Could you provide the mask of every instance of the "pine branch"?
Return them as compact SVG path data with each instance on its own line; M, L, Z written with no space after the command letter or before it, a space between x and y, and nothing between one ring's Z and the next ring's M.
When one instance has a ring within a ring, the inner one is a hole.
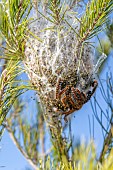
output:
M101 152L100 157L99 157L99 160L102 163L107 152L109 151L109 154L110 154L110 150L111 150L110 144L112 143L112 139L113 139L113 124L111 125L110 129L105 139L104 140L103 148ZM109 150L110 149L110 150Z
M30 0L20 0L16 2L15 0L11 0L7 1L6 0L2 0L2 1L0 4L0 12L1 20L0 29L2 37L4 38L6 43L5 50L5 55L9 60L9 57L15 59L22 59L24 51L25 39L25 32L26 32L28 28L27 27L30 20L28 17L32 8L32 6L30 2Z
M92 106L93 111L96 118L102 129L103 134L104 136L104 140L102 150L100 154L99 160L103 165L103 161L104 163L111 153L112 152L113 140L113 108L112 103L113 87L113 81L112 83L113 78L111 73L107 74L107 81L106 79L107 83L106 82L107 86L107 90L105 91L103 83L100 81L101 88L100 89L101 94L103 98L107 105L107 107L106 112L102 107L101 105L97 100L95 96L94 104ZM106 126L103 122L103 120L104 118L107 122L107 128ZM100 111L100 116L98 112Z
M2 73L0 80L0 125L1 125L5 118L9 110L13 104L16 98L23 93L23 89L26 87L23 85L22 85L19 87L17 87L16 83L17 82L13 80L18 76L16 75L18 75L22 73L22 69L21 71L18 65L18 62L12 66L12 62L9 62L6 68L5 69Z
M81 43L92 38L93 37L99 32L101 31L103 25L107 22L109 14L113 11L113 1L111 0L96 0L98 1L93 0L88 4L87 5L86 10L84 15L81 18L80 29L79 33L80 31L80 38L81 36L80 41Z
M113 20L111 23L109 22L105 25L107 25L107 28L106 33L111 43L110 46L111 44L111 48L113 48Z
M20 146L16 138L15 137L13 131L12 133L12 129L8 126L5 126L8 131L11 138L13 142L16 146L26 159L30 165L35 169L33 170L39 170L39 167L38 169L37 164L34 163L26 153L22 148L22 146Z
M18 147L18 149L23 153L24 151L25 158L29 160L38 168L39 160L39 159L44 158L52 151L52 148L48 148L47 152L46 150L45 152L45 143L46 145L45 138L45 134L46 136L45 129L45 122L44 122L42 113L39 102L35 104L37 104L37 109L36 118L34 122L33 119L34 116L32 114L32 121L29 122L27 118L26 120L27 114L24 118L21 116L21 112L24 112L24 107L25 105L22 100L17 99L14 104L13 107L13 111L11 111L9 116L6 121L6 125L4 125L10 134L14 141ZM38 150L38 149L42 147L42 150ZM28 115L29 117L29 112Z

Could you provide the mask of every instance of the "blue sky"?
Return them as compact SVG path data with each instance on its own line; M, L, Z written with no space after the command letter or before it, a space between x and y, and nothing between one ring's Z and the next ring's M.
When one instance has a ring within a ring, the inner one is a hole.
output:
M32 169L23 156L13 143L9 136L9 135L6 131L3 136L2 140L0 144L0 166L4 166L5 167L0 167L0 170L25 170L27 166L28 167ZM72 121L72 132L74 136L74 139L75 141L80 138L83 137L87 140L86 141L90 139L89 125L88 116L89 114L91 121L91 128L92 126L92 116L93 114L90 103L89 101L88 103L84 105L82 109L72 115L71 119ZM94 123L94 140L96 144L97 148L97 155L99 155L100 151L101 151L103 138L101 128L95 118ZM108 66L110 66L110 68L113 64L113 57L111 56L110 56L102 73L101 74L101 78L104 79L106 78L106 73L108 70ZM96 95L99 100L100 104L104 107L106 106L103 100L101 95L99 93L99 86L96 92ZM34 106L33 104L30 109L31 111L34 107ZM30 97L30 95L28 98L29 101ZM113 69L112 72L113 74Z

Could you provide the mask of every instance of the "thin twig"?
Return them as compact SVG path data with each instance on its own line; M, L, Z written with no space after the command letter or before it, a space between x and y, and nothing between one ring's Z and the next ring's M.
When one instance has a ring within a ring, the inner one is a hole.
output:
M30 159L26 153L19 144L17 140L12 132L11 128L8 126L6 126L7 131L8 131L11 138L13 142L16 146L26 159L30 165L35 169L33 170L39 170L39 169L35 163Z
M112 124L107 136L104 141L103 148L99 158L99 161L102 162L105 155L109 148L109 146L111 142L113 135L113 124Z

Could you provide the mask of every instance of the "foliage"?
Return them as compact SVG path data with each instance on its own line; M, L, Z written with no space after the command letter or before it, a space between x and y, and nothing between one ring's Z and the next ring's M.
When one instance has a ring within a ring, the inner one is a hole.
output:
M2 125L2 123L5 119L6 116L13 104L16 98L26 91L26 87L29 87L23 84L21 85L20 83L21 81L16 80L16 77L20 75L22 72L21 66L20 68L18 61L17 63L15 62L10 61L9 63L8 61L7 68L4 69L1 75L0 82L0 125Z
M102 81L100 81L101 85L101 87L100 91L106 104L107 104L107 108L106 111L104 110L103 109L99 102L98 102L97 98L94 98L94 103L92 104L92 108L95 116L97 120L101 126L102 127L102 131L104 139L104 142L102 151L100 155L99 161L102 162L105 158L106 154L110 153L111 151L112 153L113 141L112 142L113 134L113 108L112 104L113 88L113 78L111 73L109 73L108 75L107 73L106 80L106 84L104 82L104 85L108 85L107 86L107 90L105 91ZM107 125L105 126L103 122L104 121L106 120L107 121ZM98 115L97 110L97 108L100 112L100 115Z
M113 153L111 153L108 157L103 163L103 165L102 165L98 162L96 162L95 157L95 148L93 144L94 143L90 143L90 144L87 145L89 146L85 146L84 144L79 145L81 146L77 148L75 148L74 153L74 162L71 162L71 159L69 163L68 162L68 167L67 169L70 170L84 170L82 169L87 170L112 170L113 166L112 159L113 159L113 155L112 155ZM51 158L47 157L47 161L45 161L45 165L44 169L47 170L47 169L51 169L55 170L57 166L57 170L65 170L65 168L66 170L65 164L60 164L55 165L54 160L50 163L50 159ZM43 168L42 164L39 169Z
M32 117L29 119L32 121L30 121L25 118L29 116L25 115L22 115L23 110L24 112L25 106L25 102L24 104L22 100L16 100L16 101L13 106L13 108L10 113L10 115L7 119L7 123L5 126L9 133L12 139L16 145L17 147L24 156L32 166L35 169L37 169L37 163L40 157L43 157L45 154L45 146L44 146L46 142L45 135L45 127L42 113L40 109L40 106L38 102L36 102L37 104L37 110L38 110L35 117L35 122L33 119L33 114Z
M3 68L3 71L1 75L0 82L0 126L1 126L13 104L18 97L28 89L32 89L31 85L22 83L22 80L17 80L17 76L18 78L24 71L20 62L20 57L21 59L23 55L24 45L24 40L25 30L28 23L28 22L27 18L30 12L31 7L29 3L31 1L20 1L16 2L11 0L12 1L5 1L5 0L0 2L0 30L0 34L4 41L4 43L1 47L1 54L0 58L3 59L7 59L7 61L5 60L1 60ZM4 129L1 129L1 134L3 130Z
M40 42L43 47L44 37L43 39L31 32L34 24L35 20L43 23L43 18L47 23L50 22L50 27L43 28L40 32L40 36L47 31L49 31L52 38L54 37L56 29L60 38L60 32L62 29L66 30L67 37L71 38L70 34L77 37L75 44L77 42L76 54L78 61L78 72L81 65L81 58L86 51L84 51L84 43L86 43L86 49L91 42L88 40L97 35L101 30L103 25L107 22L109 14L113 11L113 0L99 0L96 2L93 0L87 4L86 9L81 17L77 14L78 4L74 0L67 3L59 0L37 1L18 0L20 1L11 0L7 1L3 0L0 3L0 18L1 16L0 32L5 42L3 49L3 53L1 57L6 63L4 66L0 81L0 124L7 129L13 141L34 169L57 169L75 169L79 170L85 169L90 170L94 169L109 170L113 169L112 158L113 160L112 145L112 139L113 135L112 128L112 122L113 110L111 102L110 93L112 97L113 87L111 77L108 76L107 83L108 88L107 91L107 97L106 95L101 82L101 92L110 110L110 115L108 120L108 112L103 111L96 98L94 98L94 104L92 107L95 115L103 130L105 131L103 148L98 161L97 162L94 144L90 143L86 148L86 144L80 144L80 147L72 146L72 137L68 139L64 131L67 127L66 123L62 124L61 118L56 118L54 114L44 115L44 119L42 113L44 111L42 103L36 100L38 112L35 117L36 121L32 123L21 116L24 111L24 105L19 97L22 94L28 89L33 89L33 86L24 84L22 80L18 80L18 78L24 70L22 62L24 63L30 58L31 54L26 59L25 52L26 48L30 49L27 42L30 38L33 39L32 46L35 47ZM51 147L47 153L45 150L47 128L45 124L49 121L50 122L49 127L51 134ZM33 64L33 59L32 62L26 66L30 70L31 75L35 75L37 78L35 67L38 63ZM107 119L109 126L105 128L102 122L102 118L103 114ZM34 82L27 69L26 73L30 76L33 85L38 89L36 78ZM30 18L30 14L34 11L31 10L35 10L37 14L34 18ZM97 105L100 109L101 113L101 119L97 113ZM50 103L50 93L46 99L46 101ZM39 41L37 44L34 43L34 39ZM46 96L43 92L42 100ZM41 67L39 63L39 72L40 74ZM6 118L7 113L10 113L8 118ZM47 51L50 51L46 45ZM69 130L70 136L71 136L71 130ZM92 53L88 53L89 57ZM72 154L70 157L70 149ZM89 66L89 63L84 63ZM98 69L97 65L98 64L94 67ZM110 34L108 31L108 38ZM32 48L33 51L37 49ZM2 122L6 120L5 123ZM38 94L40 97L39 91ZM73 24L73 22L77 24ZM44 24L40 25L40 27ZM62 59L61 62L63 64Z
M81 21L80 35L82 39L82 41L90 39L101 31L102 26L106 23L109 15L112 12L113 8L113 4L112 0L97 0L99 1L92 0L91 3L89 3L87 4L85 14L82 16Z
M111 48L113 48L113 22L111 21L110 23L110 20L107 24L107 28L106 33L111 43Z
M27 31L27 26L29 21L28 16L30 12L32 7L30 3L30 0L21 0L17 1L11 0L4 0L0 2L0 14L1 18L0 31L2 36L5 40L6 45L5 46L5 56L9 58L7 59L19 59L23 57L24 47L25 32ZM2 58L4 58L3 55Z

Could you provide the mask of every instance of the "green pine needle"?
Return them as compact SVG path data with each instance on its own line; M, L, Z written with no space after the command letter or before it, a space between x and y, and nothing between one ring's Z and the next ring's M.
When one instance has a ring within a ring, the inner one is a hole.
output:
M81 39L80 41L82 42L92 38L93 37L99 32L101 31L103 25L107 22L108 18L108 16L113 10L113 1L111 0L96 0L98 1L92 0L91 3L87 4L86 10L84 15L83 15L81 19L80 34Z

